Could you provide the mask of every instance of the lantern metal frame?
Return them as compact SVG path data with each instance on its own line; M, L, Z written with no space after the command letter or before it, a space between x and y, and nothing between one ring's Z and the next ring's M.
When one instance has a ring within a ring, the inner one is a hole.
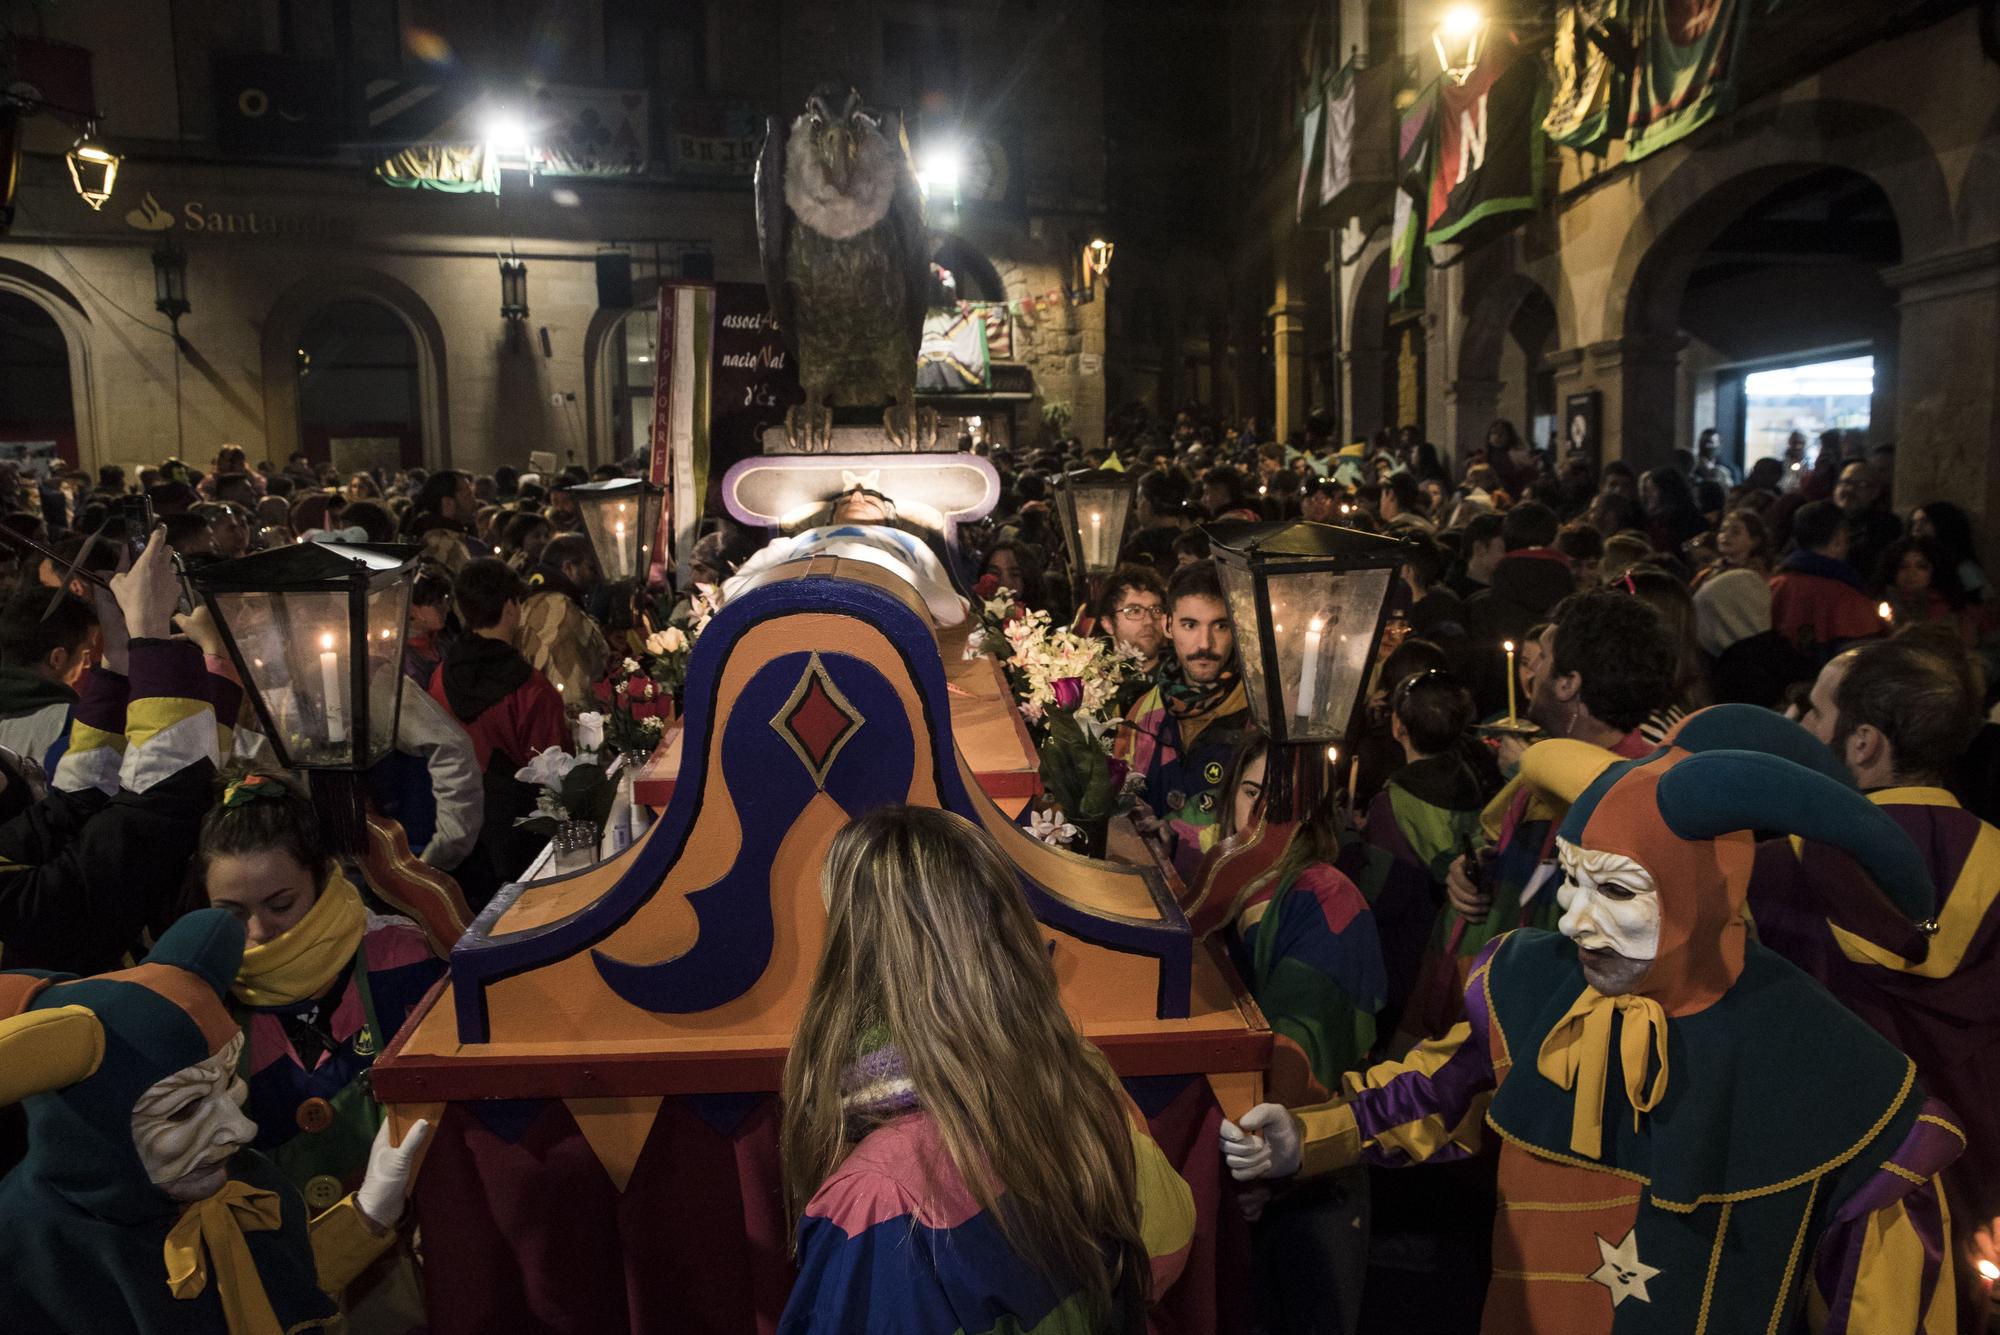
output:
M633 575L618 577L635 579L643 583L649 579L660 520L660 512L666 489L662 485L640 478L617 478L559 488L576 502L600 572L608 579L610 567L599 544L598 531L590 522L586 506L632 497L636 501L637 527Z
M1449 8L1432 32L1432 44L1443 77L1460 86L1467 84L1479 65L1492 21L1477 5L1468 1ZM1464 47L1462 52L1448 52L1446 45L1447 39Z
M396 747L404 676L400 661L395 664L395 687L386 742L380 754L372 751L372 701L368 686L368 606L371 595L413 576L422 549L414 545L298 543L206 566L189 577L213 616L279 762L288 769L331 774L362 772ZM247 660L220 602L223 595L254 593L284 594L345 593L348 621L348 684L351 715L346 724L352 743L350 760L336 763L314 763L292 754L260 686L258 670ZM406 598L396 641L399 656L407 641L409 605Z
M503 319L512 322L525 322L530 312L528 300L525 262L513 255L499 259L499 269L501 284L501 301L500 312Z
M1403 540L1354 529L1301 520L1272 522L1234 521L1205 526L1217 564L1238 568L1250 577L1256 600L1260 690L1251 694L1253 708L1260 706L1267 716L1261 723L1274 744L1293 746L1348 742L1354 736L1364 712L1360 707L1368 688L1370 672L1364 672L1348 710L1346 731L1341 737L1293 737L1284 701L1279 651L1267 583L1273 575L1289 577L1322 573L1340 575L1369 570L1395 570L1404 565L1410 545ZM1372 667L1394 602L1394 577L1376 613L1363 661ZM1244 660L1246 677L1251 664Z
M1079 595L1089 597L1097 593L1096 584L1113 572L1136 519L1137 505L1137 475L1128 471L1102 468L1073 470L1062 475L1055 482L1053 494L1066 548L1070 557L1074 584ZM1111 562L1101 570L1091 570L1088 566L1077 498L1078 488L1100 488L1123 491L1127 496L1122 527L1115 537Z
M87 123L84 132L64 155L74 189L94 211L100 210L113 194L122 156L93 141L94 123ZM85 181L86 172L95 177L89 186Z
M192 310L187 293L187 262L185 253L170 239L165 239L152 253L152 262L155 279L155 309L170 320L175 337L179 338L178 321Z

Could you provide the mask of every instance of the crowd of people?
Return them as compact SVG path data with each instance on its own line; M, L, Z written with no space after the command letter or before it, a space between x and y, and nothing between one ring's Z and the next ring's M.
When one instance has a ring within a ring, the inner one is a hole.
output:
M1668 1092L1666 1021L1731 999L1758 1044L1799 1023L1845 1042L1868 1179L1764 1185L1744 1166L1666 1179L1722 1198L1812 1183L1773 1260L1760 1232L1722 1266L1725 1208L1707 1271L1730 1315L1911 1311L1909 1330L1978 1329L2000 1200L2000 960L1989 909L2000 894L2000 727L1987 722L2000 609L1959 506L1891 495L1893 455L1833 430L1734 476L1710 433L1657 469L1542 454L1503 421L1454 470L1414 427L1341 446L1319 416L1288 442L1190 410L1167 422L1118 413L1104 445L994 451L1001 501L954 546L897 523L895 502L864 487L831 500L823 520L889 532L934 603L983 584L1114 644L1137 664L1110 745L1131 776L1132 823L1195 886L1225 851L1261 840L1280 751L1255 728L1208 525L1296 518L1399 536L1407 551L1357 731L1264 877L1195 921L1222 941L1295 1068L1217 1142L1252 1237L1245 1328L1277 1331L1556 1329L1498 1212L1552 1210L1478 1134L1484 1119L1513 1147L1537 1144L1539 1112L1500 1035L1552 1024L1540 1071L1564 1089L1590 1079L1591 999L1623 1003L1625 1045L1656 1023L1661 1055L1652 1086L1627 1069L1630 1124L1734 1053L1688 1043ZM57 1329L118 1328L120 1304L158 1306L173 1329L262 1330L234 1308L254 1268L280 1329L392 1295L415 1263L395 1233L422 1129L391 1145L367 1069L442 971L442 944L393 916L259 737L217 626L181 603L179 571L299 541L418 543L397 754L367 777L372 798L477 908L527 868L539 845L515 823L535 806L519 768L574 739L575 719L631 644L675 615L659 594L603 579L568 487L589 474L328 469L296 454L280 469L226 446L209 462L30 484L0 465L0 525L35 542L14 552L0 635L0 967L101 979L0 986L0 1044L19 1017L85 1010L120 1038L98 1074L43 1057L0 1085L30 1116L0 1115L0 1219L45 1223L42 1240L0 1268L0 1308ZM1049 958L1003 855L967 821L896 807L859 819L835 840L823 876L828 938L786 1072L781 1157L799 1275L781 1330L1134 1329L1186 1260L1193 1202L1101 1057L1064 1019ZM1651 858L1645 839L1592 843L1658 757L1737 783L1709 750L1766 750L1827 785L1817 823L1784 811L1671 817L1685 842L1756 830L1755 858L1696 862L1645 920L1604 858ZM1062 474L1086 466L1136 474L1136 511L1116 570L1081 598L1051 501ZM88 1246L94 1199L112 1199L152 1265L199 1225L218 1284L148 1275L120 1288L59 1283L64 1245ZM1935 896L1896 921L1925 924L1927 952L1885 938L1866 910L1887 854L1855 842L1882 816L1910 837ZM1599 1234L1610 1311L1637 1297L1673 1242L1630 1221ZM688 557L701 584L719 586L795 551L723 520ZM225 1157L245 1144L264 1154L272 1223L223 1245ZM1532 1016L1566 963L1522 941L1569 941L1591 986L1572 1017ZM1589 1125L1559 1134L1586 1164L1638 1153L1610 1105ZM1905 1053L1931 1103L1884 1095ZM1839 1151L1840 1108L1796 1152ZM1550 776L1550 739L1562 764L1594 763L1590 786ZM1746 1118L1717 1103L1708 1132L1747 1136ZM1957 1161L1920 1141L1927 1126L1958 1137Z

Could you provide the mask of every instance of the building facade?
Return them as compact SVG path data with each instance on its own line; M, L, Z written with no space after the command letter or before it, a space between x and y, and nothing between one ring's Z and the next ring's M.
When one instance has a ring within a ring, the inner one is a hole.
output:
M1713 426L1741 465L1769 452L1767 422L1746 419L1746 381L1769 369L1830 360L1873 368L1846 408L1869 448L1893 447L1896 503L1954 498L1995 528L2000 508L2000 202L1990 180L2000 153L2000 53L1975 4L1767 5L1737 71L1734 110L1639 161L1615 141L1601 155L1550 146L1542 163L1541 203L1509 229L1473 246L1438 248L1419 303L1392 303L1389 211L1301 223L1297 204L1308 89L1340 66L1395 62L1405 90L1438 77L1431 39L1442 8L1403 0L1250 0L1226 50L1193 82L1232 141L1230 240L1201 257L1171 256L1152 270L1135 255L1114 295L1113 328L1144 323L1178 270L1224 274L1167 333L1173 377L1114 358L1113 401L1137 396L1163 408L1194 398L1229 414L1267 416L1283 439L1319 407L1334 412L1346 440L1409 423L1460 459L1502 418L1546 444L1576 410L1596 420L1599 458L1656 466ZM1530 50L1546 49L1558 4L1484 4L1495 31L1516 30Z
M1098 224L1102 197L1101 23L1095 6L744 2L663 6L631 0L539 7L499 0L267 0L235 8L101 0L49 9L34 31L9 33L15 77L40 95L19 121L19 179L0 253L0 447L61 455L87 468L181 455L200 466L226 441L278 462L297 448L344 465L383 461L487 471L542 450L585 467L627 456L649 443L656 293L663 280L761 284L749 171L767 115L795 116L813 87L835 81L904 118L919 154L949 152L958 180L932 190L933 241L963 300L997 303L1011 346L997 346L990 389L956 408L994 434L1037 435L1052 404L1086 440L1102 435L1103 305L1079 301L1078 255ZM111 199L95 211L78 195L63 159L88 111L97 140L123 156ZM188 310L176 322L154 309L160 265L183 272ZM503 316L502 260L524 266L524 299Z

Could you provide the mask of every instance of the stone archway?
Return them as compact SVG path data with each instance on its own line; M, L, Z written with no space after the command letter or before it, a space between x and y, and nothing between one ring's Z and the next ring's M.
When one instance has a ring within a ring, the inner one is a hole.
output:
M67 353L76 450L79 465L88 472L117 459L99 456L99 409L92 370L91 344L92 322L83 305L69 289L41 271L16 260L0 257L0 289L25 299L53 320L63 335Z
M1348 272L1360 275L1337 316L1341 323L1340 359L1343 376L1340 423L1342 444L1371 435L1378 428L1389 423L1389 405L1386 399L1386 376L1391 354L1388 326L1389 242L1378 238L1365 245Z
M1555 305L1540 283L1518 271L1503 274L1479 286L1480 295L1466 314L1461 330L1456 378L1448 389L1451 408L1450 436L1461 460L1484 443L1489 424L1501 417L1513 422L1524 437L1532 438L1534 386L1525 379L1548 369L1540 363L1544 354L1553 349L1557 324Z
M262 333L262 362L267 450L275 463L299 448L300 420L297 380L297 352L302 334L315 313L333 302L364 299L387 308L401 319L414 339L418 364L418 419L422 428L424 465L434 470L451 466L446 389L445 351L442 328L426 302L404 283L378 272L359 268L334 268L299 281L277 296L265 320Z

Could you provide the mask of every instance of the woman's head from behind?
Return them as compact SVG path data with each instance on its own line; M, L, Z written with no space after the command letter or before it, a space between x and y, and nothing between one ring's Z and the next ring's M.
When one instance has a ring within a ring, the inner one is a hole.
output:
M920 807L884 807L848 825L831 843L820 881L828 913L825 945L786 1067L781 1152L788 1203L794 1218L849 1148L851 1109L843 1107L841 1075L882 1028L897 1047L922 1107L976 1200L992 1212L1002 1191L1008 1204L995 1215L1015 1249L1086 1296L1093 1310L1108 1313L1115 1293L1145 1284L1148 1262L1139 1236L1133 1154L1121 1101L1103 1062L1073 1029L1059 1001L1055 971L1014 869L988 835L955 814ZM1106 1269L1106 1247L1123 1269L1115 1280Z
M266 944L302 921L324 887L332 866L311 801L275 775L251 771L226 783L221 800L203 817L194 869L207 904L227 909L244 924L248 946Z

